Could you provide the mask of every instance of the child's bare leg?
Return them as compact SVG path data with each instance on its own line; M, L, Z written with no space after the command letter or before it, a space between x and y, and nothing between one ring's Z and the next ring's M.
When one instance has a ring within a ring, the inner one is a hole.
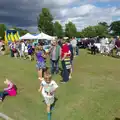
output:
M38 77L40 78L38 78L41 82L42 80L42 69L38 70Z
M30 54L29 56L29 60L31 61L32 60L32 56Z
M48 104L47 107L47 111L49 114L50 110L50 104Z
M48 116L48 120L52 120L51 119L50 106L52 105L48 104L47 105L47 110Z
M17 58L17 53L14 53L15 58Z

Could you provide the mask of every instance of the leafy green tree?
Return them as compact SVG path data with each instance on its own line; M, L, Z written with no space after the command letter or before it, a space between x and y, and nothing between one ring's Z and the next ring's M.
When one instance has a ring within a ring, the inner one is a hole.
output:
M52 23L53 19L53 18L49 10L50 9L44 8L42 8L42 11L37 19L38 25L38 30L41 32L43 32L49 35L53 35L54 31L53 26L53 21Z
M65 27L65 34L66 36L72 38L70 37L75 37L77 32L77 30L75 24L74 24L71 22L70 22L66 24Z
M82 31L83 35L86 37L95 37L96 35L95 27L94 26L90 26L88 27L83 30Z
M64 37L63 36L63 29L61 24L57 21L54 23L54 35L60 38Z
M96 35L101 37L106 36L108 36L108 30L107 26L102 25L98 25L96 26L95 27Z
M5 24L0 24L0 35L1 39L4 39L5 31L7 29Z
M101 37L110 35L108 33L108 29L107 25L104 25L100 23L98 25L94 26L90 26L82 30L82 32L83 36L88 37L93 37L100 36Z
M76 35L77 38L83 38L84 36L83 32L77 32Z
M110 31L112 31L112 34L118 36L120 36L120 21L115 21L111 23L110 27Z
M107 23L105 22L99 22L98 25L100 25L104 26L108 28L109 27Z

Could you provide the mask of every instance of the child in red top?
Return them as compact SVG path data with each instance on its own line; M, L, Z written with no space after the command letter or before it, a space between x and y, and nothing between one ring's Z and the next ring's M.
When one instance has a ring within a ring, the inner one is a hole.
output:
M61 58L63 61L66 57L70 57L71 54L69 48L68 44L63 44L61 50Z
M68 45L65 40L64 42L63 40L63 44L61 49L61 53L62 67L63 71L62 76L63 80L60 82L64 83L68 81L69 80L69 76L71 67L70 59L71 53Z

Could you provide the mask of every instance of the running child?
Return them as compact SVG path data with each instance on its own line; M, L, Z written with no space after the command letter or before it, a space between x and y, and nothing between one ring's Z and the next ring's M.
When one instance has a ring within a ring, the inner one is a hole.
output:
M55 92L58 87L58 86L54 80L52 80L51 75L49 73L45 73L44 76L44 80L41 82L40 89L37 91L41 92L44 98L45 102L47 106L48 120L51 120L51 110L50 109L53 104L55 101Z

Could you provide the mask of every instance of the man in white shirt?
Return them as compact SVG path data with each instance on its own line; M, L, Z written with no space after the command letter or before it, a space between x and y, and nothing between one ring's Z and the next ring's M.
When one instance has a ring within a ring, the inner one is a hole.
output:
M24 53L25 51L25 45L24 41L22 41L21 46L21 55L19 55L25 57Z
M77 41L75 38L72 38L71 42L70 42L73 48L73 55L76 56L76 53Z
M106 45L109 43L108 38L105 38L103 37L100 42L101 43L100 50L101 54L104 54L106 51Z

